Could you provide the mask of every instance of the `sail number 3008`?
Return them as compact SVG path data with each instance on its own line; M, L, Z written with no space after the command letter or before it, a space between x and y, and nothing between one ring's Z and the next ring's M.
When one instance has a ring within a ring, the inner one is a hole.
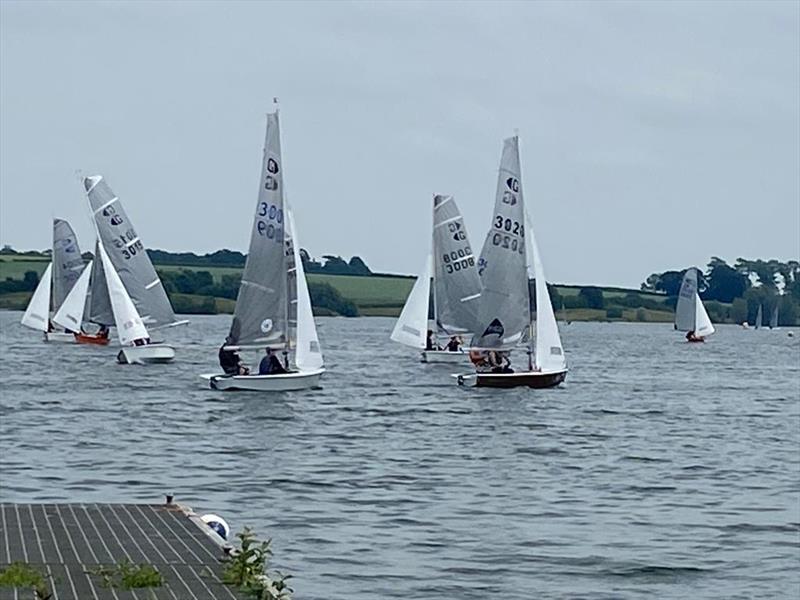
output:
M278 228L274 224L267 221L274 221L280 225L283 221L283 210L274 205L264 202L260 202L258 207L257 216L262 218L256 219L256 227L259 235L265 236L270 239L275 239Z
M524 254L525 250L524 237L524 225L514 220L497 215L493 222L493 227L496 231L492 236L492 245L500 247Z

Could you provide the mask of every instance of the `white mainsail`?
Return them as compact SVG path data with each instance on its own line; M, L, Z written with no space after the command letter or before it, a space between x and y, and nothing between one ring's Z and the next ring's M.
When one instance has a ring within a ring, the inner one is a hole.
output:
M478 319L479 326L471 343L471 347L491 349L512 349L519 343L530 324L530 314L525 233L525 215L518 142L518 137L514 136L505 140L499 169L492 225L485 240L478 265L482 288Z
M58 310L53 317L53 322L65 328L74 332L80 331L82 324L87 302L87 298L92 270L93 260L86 266Z
M433 255L434 317L438 334L449 335L474 333L478 319L479 300L481 293L481 282L463 218L453 197L435 194L433 206Z
M763 317L762 304L759 304L757 311L756 319L755 324L755 329L760 329L763 323Z
M117 273L101 241L98 245L99 254L105 274L118 337L121 345L127 345L133 343L137 339L145 339L149 337L148 332L120 277Z
M49 263L41 277L32 297L21 320L21 324L33 329L47 332L49 328L49 313L52 277L52 263Z
M532 227L529 220L528 235L533 251L533 266L536 294L536 311L534 357L534 364L537 369L544 372L564 370L567 366L562 344L546 281L542 260Z
M101 175L84 178L84 184L100 240L128 294L142 316L142 320L155 327L171 326L178 323L167 295L139 236L119 200Z
M295 228L293 216L287 208L287 217L292 243L295 270L297 304L296 309L296 338L295 365L299 371L311 371L321 369L324 364L315 324L308 287L300 253L299 244Z
M692 331L698 336L707 336L714 332L715 330L707 313L698 292L698 270L694 267L690 267L684 274L676 306L674 326L676 330L688 332Z
M287 261L283 180L278 110L268 115L258 199L254 216L248 253L238 294L227 346L237 346L286 348L289 342L289 325Z
M408 297L391 335L390 340L412 347L424 350L426 346L431 278L431 267L432 257L427 255L424 265Z
M773 308L770 319L769 328L773 329L778 327L779 307L776 298L776 303Z

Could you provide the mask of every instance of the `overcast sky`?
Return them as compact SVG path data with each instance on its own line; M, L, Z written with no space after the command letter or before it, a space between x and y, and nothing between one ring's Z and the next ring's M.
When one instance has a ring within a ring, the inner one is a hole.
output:
M650 272L705 264L710 256L797 259L800 249L800 2L389 3L25 2L0 1L0 243L23 249L49 247L52 215L72 221L84 250L94 245L86 201L75 172L105 174L148 247L202 253L225 247L246 251L257 192L266 114L275 95L280 99L285 185L296 212L300 242L313 254L361 255L374 271L416 272L430 246L432 193L453 193L463 211L474 246L479 248L489 227L502 139L519 131L526 200L549 279L558 282L637 286Z

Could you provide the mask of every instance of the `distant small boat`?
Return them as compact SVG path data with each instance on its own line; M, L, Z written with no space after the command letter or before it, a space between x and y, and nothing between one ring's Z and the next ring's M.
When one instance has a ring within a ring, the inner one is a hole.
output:
M434 195L433 202L432 254L428 256L422 269L391 334L391 340L420 350L421 362L449 363L466 361L469 355L462 349L455 351L427 349L427 331L431 330L436 339L444 342L454 336L463 338L471 337L477 318L477 302L480 296L481 286L476 263L463 219L454 198L446 195ZM432 308L433 324L429 324L428 317ZM431 307L431 289L432 267L433 271L433 290Z
M779 307L778 303L776 298L776 301L771 314L769 326L770 329L778 329Z
M763 311L762 309L763 305L759 304L756 317L754 328L757 330L761 328L763 324Z
M482 286L478 315L479 326L470 345L473 351L491 351L507 353L524 349L527 353L526 365L511 372L501 368L478 370L474 373L454 375L459 385L502 388L521 387L543 388L556 386L564 381L568 370L539 251L526 214L522 188L518 136L505 139L499 170L492 223L484 243L478 265ZM533 273L535 281L535 297L536 319L533 327L534 335L530 335L532 318L528 266L529 248L533 254Z
M258 198L251 233L250 243L230 329L224 349L229 350L263 350L268 347L283 354L287 373L262 375L254 374L202 374L212 389L227 391L250 391L273 392L304 390L318 387L325 370L293 218L284 193L283 164L281 154L278 110L267 115L267 126Z
M52 260L44 272L24 314L21 323L30 328L44 332L44 341L75 343L74 329L67 327L62 331L56 331L51 320L51 308L56 314L84 270L84 264L75 234L68 222L61 219L53 219L53 230Z
M702 342L706 336L713 334L715 330L706 310L698 293L698 270L693 267L687 270L684 276L676 305L674 325L675 329L679 331L687 332L686 339L690 342Z

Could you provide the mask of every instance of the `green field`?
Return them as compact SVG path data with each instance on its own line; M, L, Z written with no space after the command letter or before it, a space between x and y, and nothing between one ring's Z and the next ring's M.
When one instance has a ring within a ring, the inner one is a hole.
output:
M34 271L41 275L44 271L49 263L49 259L45 258L2 256L0 259L0 280L10 279L23 279L25 271Z

